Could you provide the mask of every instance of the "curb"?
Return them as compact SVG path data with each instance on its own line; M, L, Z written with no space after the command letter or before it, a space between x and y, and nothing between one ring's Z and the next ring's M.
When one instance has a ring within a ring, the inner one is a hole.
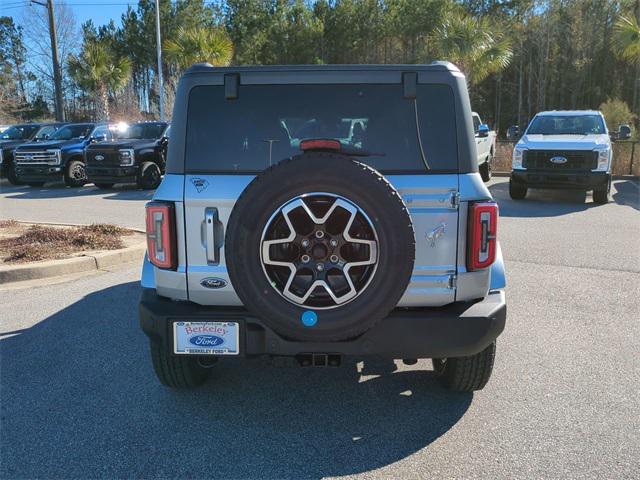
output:
M90 255L58 260L51 260L29 265L0 266L0 284L53 277L77 273L99 270L121 264L136 261L141 261L146 251L146 242L141 242L140 244L113 251L102 252Z

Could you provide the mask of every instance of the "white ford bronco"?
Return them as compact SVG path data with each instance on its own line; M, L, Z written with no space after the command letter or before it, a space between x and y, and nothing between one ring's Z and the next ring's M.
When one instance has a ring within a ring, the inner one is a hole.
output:
M446 387L460 391L482 390L492 373L497 337L504 329L506 317L504 266L497 236L498 208L479 175L471 110L464 76L450 63L423 65L233 67L219 68L198 64L189 69L180 81L174 108L165 177L146 209L148 248L141 276L140 325L149 338L153 366L161 383L177 389L204 383L216 361L264 356L285 357L304 366L338 366L344 356L360 358L376 356L413 363L418 359L433 359L434 371Z

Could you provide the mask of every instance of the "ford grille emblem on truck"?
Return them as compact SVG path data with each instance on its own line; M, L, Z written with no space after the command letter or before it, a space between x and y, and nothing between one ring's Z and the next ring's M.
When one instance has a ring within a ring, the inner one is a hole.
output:
M95 160L100 161L104 160L104 156L102 155L97 155L93 158L95 158Z
M550 162L554 163L555 164L564 164L568 161L566 157L560 156L555 156L551 158L550 157Z
M200 284L204 287L210 289L217 289L224 288L227 284L228 283L224 280L219 278L209 277L201 280Z

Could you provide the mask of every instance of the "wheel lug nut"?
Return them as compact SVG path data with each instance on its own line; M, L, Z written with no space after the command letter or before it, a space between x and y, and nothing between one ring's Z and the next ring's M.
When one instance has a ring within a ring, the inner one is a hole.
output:
M306 248L308 247L310 243L308 239L303 239L301 243L302 247Z
M310 256L305 254L306 255L302 255L301 260L304 263L308 263L310 260Z
M330 240L330 244L332 247L336 247L338 245L338 241L336 239L332 239Z
M324 265L320 263L316 265L316 269L319 271L323 271L324 269Z
M337 255L331 255L330 260L333 263L338 263L339 259Z
M323 231L322 231L319 230L315 232L315 234L316 238L320 239L324 237L324 235L325 235Z

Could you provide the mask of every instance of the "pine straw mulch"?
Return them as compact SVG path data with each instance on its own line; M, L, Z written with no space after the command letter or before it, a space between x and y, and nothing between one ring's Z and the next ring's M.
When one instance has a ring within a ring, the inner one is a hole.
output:
M93 224L88 226L72 227L65 227L22 224L13 220L0 220L0 260L5 263L23 263L35 261L67 258L81 252L95 250L111 250L120 249L125 247L122 237L131 235L135 232L125 228L109 224Z

